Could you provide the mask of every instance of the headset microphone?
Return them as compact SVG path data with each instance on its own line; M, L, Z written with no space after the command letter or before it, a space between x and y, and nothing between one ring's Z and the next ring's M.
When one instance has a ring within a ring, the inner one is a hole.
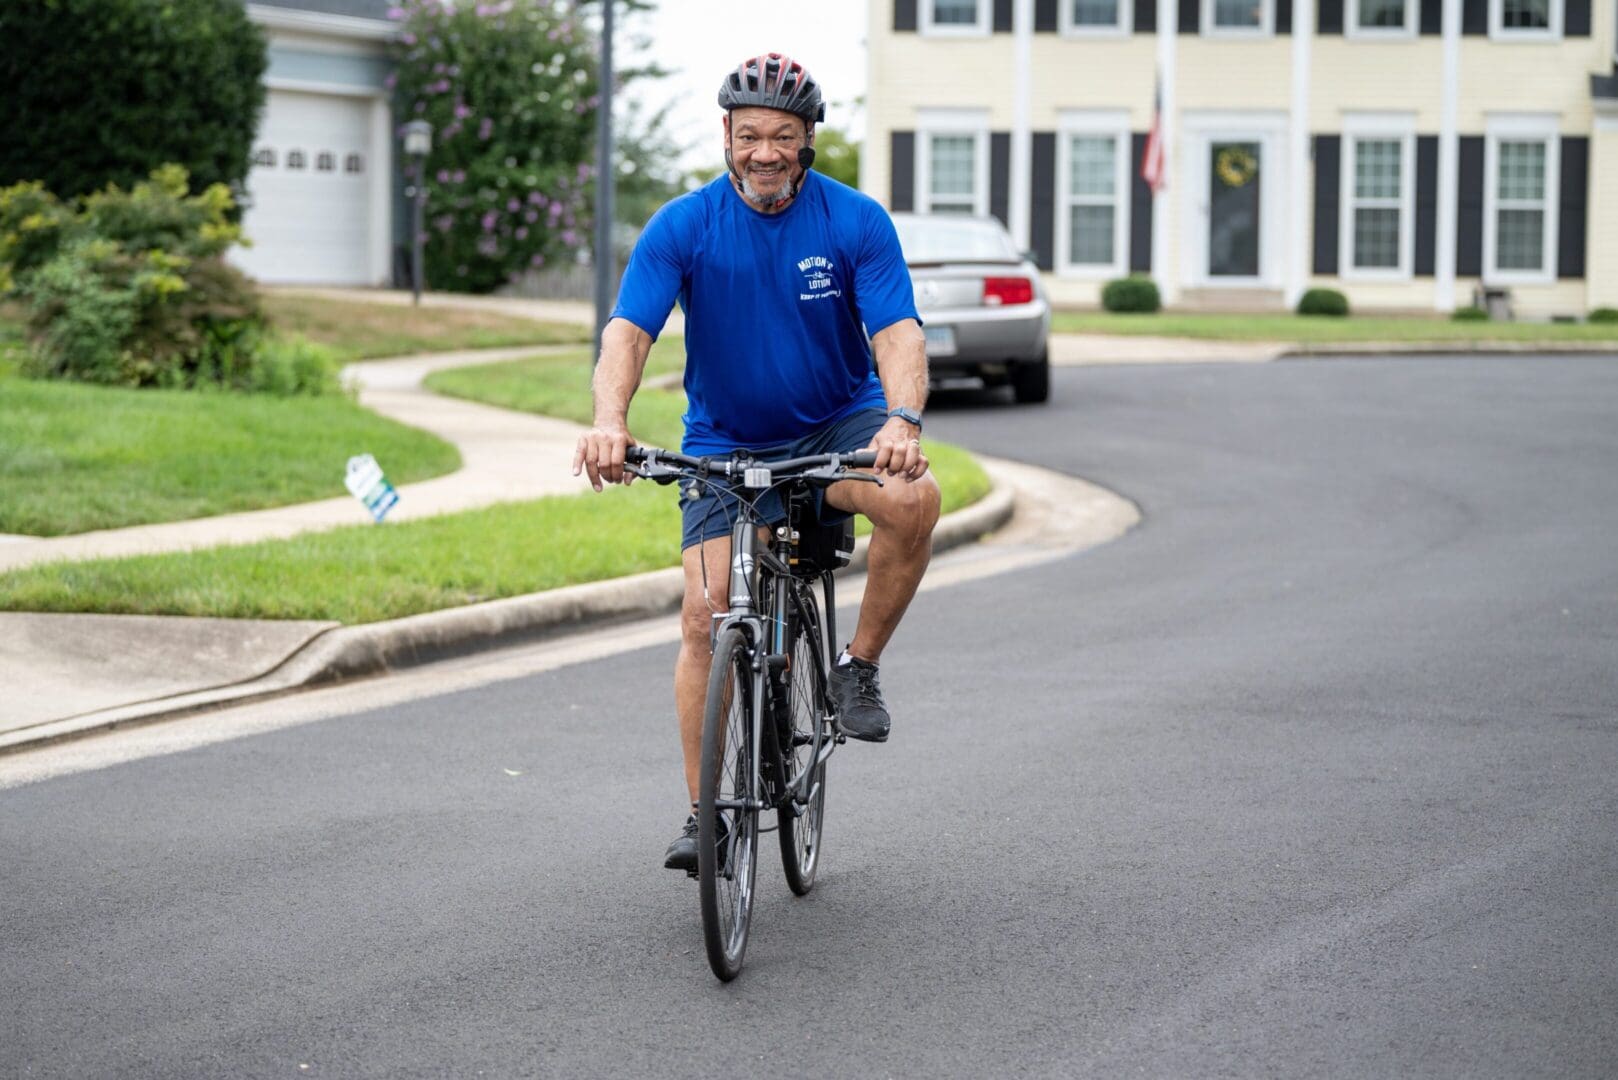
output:
M804 146L797 151L797 161L801 168L807 170L813 165L816 154L815 149L811 146Z

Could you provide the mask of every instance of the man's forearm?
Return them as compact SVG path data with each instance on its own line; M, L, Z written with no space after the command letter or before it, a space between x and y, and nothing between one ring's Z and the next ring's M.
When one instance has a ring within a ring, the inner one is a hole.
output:
M890 409L902 407L920 413L924 407L928 396L929 375L924 336L918 324L907 320L884 330L873 338L873 346L884 392Z
M594 409L594 424L598 429L626 428L629 405L639 385L651 344L650 336L632 324L617 318L609 323L602 335L602 350L592 381Z

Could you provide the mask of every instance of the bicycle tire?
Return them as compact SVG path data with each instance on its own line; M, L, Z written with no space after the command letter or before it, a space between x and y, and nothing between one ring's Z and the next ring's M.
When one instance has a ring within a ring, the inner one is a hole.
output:
M735 978L742 968L748 937L756 876L758 817L757 809L721 809L716 803L753 800L758 793L752 772L754 729L751 654L748 639L740 629L733 626L720 634L715 646L704 715L698 819L698 878L705 947L712 970L723 982Z
M806 767L831 733L826 722L826 671L819 617L813 594L804 589L793 589L790 601L788 704L793 743L781 749L793 776ZM800 897L811 891L820 862L824 817L826 762L819 763L810 782L813 795L800 816L784 806L777 811L779 837L784 873L790 889Z

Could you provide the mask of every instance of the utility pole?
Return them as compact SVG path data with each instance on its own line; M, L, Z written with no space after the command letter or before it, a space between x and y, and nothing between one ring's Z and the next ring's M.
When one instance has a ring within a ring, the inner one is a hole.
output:
M613 20L615 0L602 0L601 50L598 101L598 131L596 161L596 213L593 257L595 273L594 295L595 317L594 361L599 361L604 327L611 310L614 282L614 261L612 243L615 177L613 162L613 135L612 112L613 90Z

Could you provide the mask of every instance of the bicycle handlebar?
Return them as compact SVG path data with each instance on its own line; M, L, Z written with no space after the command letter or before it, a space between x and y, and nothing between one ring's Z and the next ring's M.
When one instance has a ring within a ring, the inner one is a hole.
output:
M877 455L875 451L861 451L844 454L828 454L770 461L741 457L723 456L694 457L666 449L632 446L626 449L625 465L642 466L647 470L667 469L666 475L689 471L704 475L716 475L731 479L744 478L749 469L767 469L773 478L784 479L795 475L808 477L817 470L825 470L824 474L813 478L822 480L867 478L880 483L880 478L862 473L843 475L848 470L874 467ZM640 475L650 479L658 479L657 474L641 470Z

